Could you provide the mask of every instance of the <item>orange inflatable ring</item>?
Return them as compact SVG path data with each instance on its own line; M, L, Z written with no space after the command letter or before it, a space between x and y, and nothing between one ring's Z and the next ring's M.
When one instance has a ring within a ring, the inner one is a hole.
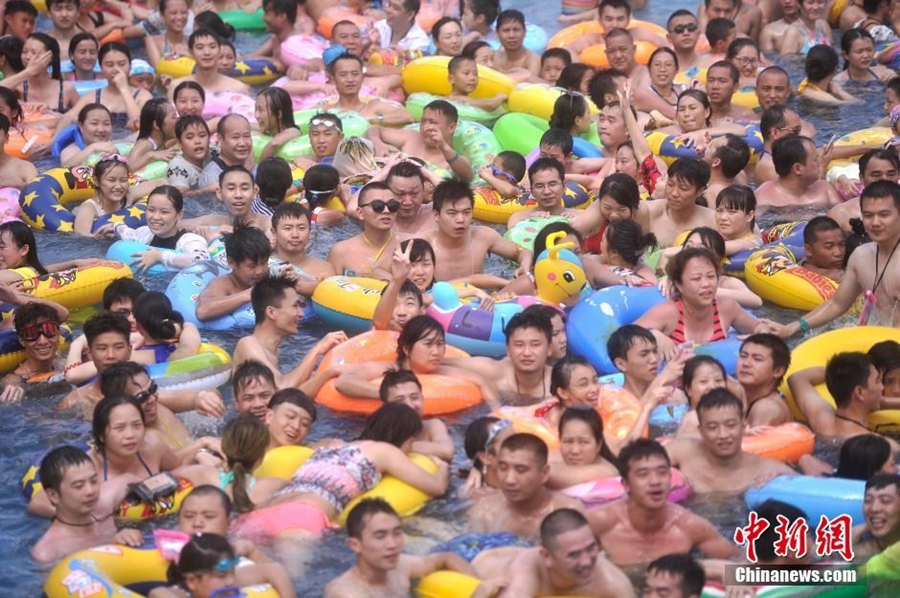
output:
M610 66L606 53L604 44L598 44L584 49L580 54L580 60L584 63L596 68L609 68ZM647 65L653 52L657 49L657 46L647 41L635 41L636 48L635 57L636 62L641 65Z
M118 28L113 30L101 39L99 42L101 46L104 44L111 42L127 43L124 33L123 29Z
M6 153L11 156L22 159L28 159L32 158L31 152L35 150L38 146L52 142L53 138L53 131L42 128L32 128L27 126L22 129L11 127L9 133L7 143L4 148Z
M600 404L597 409L603 422L604 438L622 441L627 437L639 415L641 410L640 401L629 393L617 387L604 385L601 391ZM558 430L549 426L546 419L533 416L537 406L517 407L505 406L490 415L511 421L516 432L535 434L544 441L550 449L559 449ZM643 435L647 435L649 430L644 430Z
M796 463L803 456L813 453L815 441L815 436L810 429L799 423L792 422L777 426L765 428L757 434L752 427L744 435L742 441L742 449L746 452L788 463Z
M424 415L441 415L457 412L482 403L482 396L479 388L473 383L442 375L425 374L417 376L423 387L424 403ZM342 343L327 353L321 362L320 370L328 369L332 364L361 364L375 362L389 363L396 360L397 343L398 333L390 331L370 331L354 337ZM322 388L316 396L316 401L336 411L370 414L383 404L377 399L352 398L339 392L335 387L335 382L332 378ZM447 355L451 357L468 357L467 353L447 345Z
M598 19L575 24L561 30L552 36L548 44L548 48L565 48L572 42L583 35L591 33L596 33L603 34L604 30ZM666 29L654 23L632 19L628 25L628 29L642 29L665 38L667 34Z

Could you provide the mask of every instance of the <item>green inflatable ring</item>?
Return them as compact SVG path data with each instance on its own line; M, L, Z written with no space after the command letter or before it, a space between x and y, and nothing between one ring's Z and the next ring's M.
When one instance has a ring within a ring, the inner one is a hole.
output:
M538 146L542 136L549 127L548 121L532 115L521 113L508 113L499 118L493 127L493 131L502 148L506 150L511 150L526 156ZM596 127L591 127L589 131L580 137L599 147L603 145L599 138Z
M263 10L259 8L256 12L248 13L243 10L234 10L222 11L219 15L225 23L230 24L236 31L244 31L259 32L267 30L263 18Z
M165 179L167 175L168 162L157 160L148 163L140 169L134 172L135 176L147 180ZM121 155L128 156L134 146L134 142L128 141L113 142ZM94 154L85 159L84 164L89 166L93 166L100 161L101 154Z
M569 222L569 220L563 216L530 216L515 224L512 228L508 229L504 235L505 239L515 242L518 246L533 252L534 250L534 240L538 233L546 226L552 223L559 222Z
M453 149L466 158L469 162L475 175L472 186L485 185L484 181L477 176L478 169L490 164L493 158L502 150L494 134L486 126L473 122L459 121L453 139ZM428 163L428 168L437 174L445 178L452 178L452 172L443 167ZM405 128L418 131L420 124L414 123Z
M309 136L309 121L313 116L322 111L314 109L305 109L294 113L294 119L301 131L301 135L287 142L274 155L290 162L300 156L309 155L313 153ZM332 113L336 115L342 120L343 132L345 136L363 136L371 125L366 118L356 112L342 111L337 111ZM254 156L258 162L261 152L273 137L255 132L252 135Z
M431 102L438 99L444 99L450 102L458 111L458 117L460 121L469 121L474 122L490 127L502 116L508 111L502 106L492 111L487 111L483 109L472 106L466 103L435 95L426 93L413 93L407 98L405 106L417 122L421 120L424 107Z

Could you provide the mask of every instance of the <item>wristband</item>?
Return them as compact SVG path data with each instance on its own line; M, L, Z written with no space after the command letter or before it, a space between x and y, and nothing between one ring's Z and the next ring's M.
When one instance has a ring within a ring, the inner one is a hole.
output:
M460 153L455 151L454 156L446 161L448 162L446 163L450 164L454 163L457 159L459 159L461 155Z
M803 318L805 317L800 317L798 321L800 331L805 332L809 331L811 327L809 323Z

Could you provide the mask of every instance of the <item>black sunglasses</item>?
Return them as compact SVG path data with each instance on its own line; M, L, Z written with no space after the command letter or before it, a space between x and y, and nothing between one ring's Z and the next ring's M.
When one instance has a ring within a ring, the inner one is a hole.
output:
M151 381L149 387L145 390L139 392L132 397L134 401L138 403L139 405L143 405L150 397L156 395L158 391L158 386L155 381Z
M21 331L20 334L21 339L28 342L36 341L42 335L49 339L51 339L59 334L60 330L60 324L52 321L45 321L40 323L24 327Z
M698 28L698 24L694 23L688 23L675 26L672 31L674 34L678 35L682 34L686 32L695 32Z
M371 207L375 213L382 213L386 207L391 214L398 212L401 204L396 200L390 200L386 202L382 200L375 200L367 204L358 206L361 208L367 207Z

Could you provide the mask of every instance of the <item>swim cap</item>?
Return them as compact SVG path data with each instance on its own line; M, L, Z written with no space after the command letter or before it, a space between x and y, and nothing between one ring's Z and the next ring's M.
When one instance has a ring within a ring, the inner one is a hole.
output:
M131 70L128 76L148 74L155 75L155 71L153 67L146 61L142 59L133 59L131 65Z
M325 66L328 67L337 59L349 53L348 49L341 45L334 45L324 50L322 56Z

